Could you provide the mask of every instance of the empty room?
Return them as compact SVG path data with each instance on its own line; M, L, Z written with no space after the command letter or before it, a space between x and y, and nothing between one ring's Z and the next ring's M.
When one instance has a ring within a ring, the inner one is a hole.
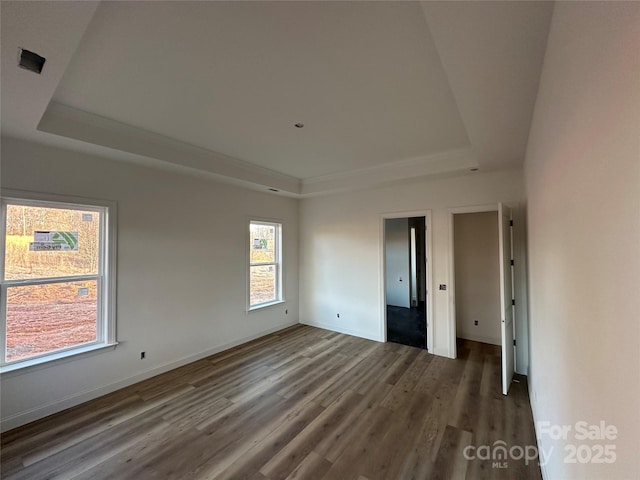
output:
M640 478L640 28L639 1L0 1L1 32L0 259L0 478L5 479L308 479L312 480L465 479L623 480Z

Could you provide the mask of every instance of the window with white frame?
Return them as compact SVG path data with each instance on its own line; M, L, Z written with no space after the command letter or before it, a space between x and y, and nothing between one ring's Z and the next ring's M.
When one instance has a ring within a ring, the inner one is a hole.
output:
M250 220L249 257L249 308L254 309L283 301L281 248L282 224L270 222Z
M95 202L83 199L78 203L63 197L16 192L2 197L2 259L0 267L1 295L1 363L3 368L29 366L115 344L115 205L108 202Z

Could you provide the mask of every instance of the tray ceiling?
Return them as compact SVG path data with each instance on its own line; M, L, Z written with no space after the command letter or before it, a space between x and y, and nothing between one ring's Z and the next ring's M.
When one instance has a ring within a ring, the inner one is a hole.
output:
M474 167L488 170L518 166L523 160L553 4L536 2L133 2L2 2L2 97L3 133L123 159L186 169L261 188L272 187L294 195L314 194L423 176L466 171ZM18 47L29 48L48 58L42 76L20 70L7 59ZM39 89L37 98L29 98L29 89Z

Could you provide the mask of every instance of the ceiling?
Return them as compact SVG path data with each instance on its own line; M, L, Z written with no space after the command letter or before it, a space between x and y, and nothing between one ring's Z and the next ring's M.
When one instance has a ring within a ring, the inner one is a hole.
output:
M488 171L518 166L523 162L553 6L550 2L383 2L340 1L246 2L144 2L2 2L2 134L99 155L208 176L259 189L273 188L291 196L304 196L437 175L465 172L473 168ZM48 58L41 75L16 67L20 46Z

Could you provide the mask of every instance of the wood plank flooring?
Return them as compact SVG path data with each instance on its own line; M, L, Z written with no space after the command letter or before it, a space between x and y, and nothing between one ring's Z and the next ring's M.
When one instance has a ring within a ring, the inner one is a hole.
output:
M310 327L299 325L207 358L1 435L2 479L259 479L366 480L389 479L541 479L538 462L508 459L498 467L493 460L465 460L462 450L469 445L477 447L503 440L508 447L536 445L526 383L514 383L508 397L500 394L500 352L498 347L460 340L457 360L433 356L420 349L391 343L384 344Z

